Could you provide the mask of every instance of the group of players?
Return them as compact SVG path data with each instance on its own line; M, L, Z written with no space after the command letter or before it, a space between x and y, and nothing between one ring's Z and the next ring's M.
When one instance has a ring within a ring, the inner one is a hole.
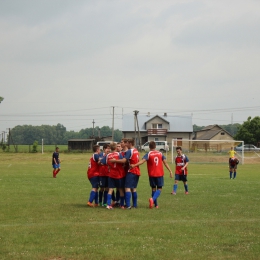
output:
M105 144L103 147L103 152L100 151L100 147L94 144L93 149L94 153L90 159L87 175L92 187L87 205L90 207L103 206L108 209L112 209L116 206L125 209L137 208L138 195L137 194L137 188L140 175L140 170L139 166L145 162L147 162L147 168L150 186L152 192L149 201L149 208L158 207L157 200L161 193L164 185L164 166L169 170L171 179L173 176L172 172L167 162L165 156L160 152L156 150L156 145L154 141L150 141L149 144L150 151L144 155L140 161L139 158L139 152L134 146L134 140L123 138L120 143ZM173 188L172 194L175 195L177 190L179 180L183 181L185 189L185 194L188 194L187 175L188 174L187 167L189 161L188 157L183 154L180 146L176 148L177 154L175 161L175 182Z
M108 209L112 209L116 206L125 209L137 208L137 187L140 175L141 175L139 166L147 161L147 170L152 193L149 202L149 208L158 207L157 200L161 193L164 185L164 169L163 164L167 168L170 173L170 178L174 177L165 157L161 152L156 150L156 145L154 141L149 141L149 152L145 154L141 160L139 160L139 152L134 146L134 140L123 138L120 143L104 144L102 153L98 145L93 146L94 153L90 159L88 168L87 175L92 187L87 205L91 207L100 206L104 206ZM177 155L175 158L175 180L171 194L176 195L178 185L178 181L183 181L185 190L185 194L188 194L187 176L188 172L187 168L189 160L187 156L182 153L182 148L178 146L176 149ZM229 161L230 179L236 179L237 167L239 160L235 156L236 152L232 146L229 152ZM57 146L52 156L53 174L54 179L60 170L59 149ZM132 198L132 207L131 204L131 196Z

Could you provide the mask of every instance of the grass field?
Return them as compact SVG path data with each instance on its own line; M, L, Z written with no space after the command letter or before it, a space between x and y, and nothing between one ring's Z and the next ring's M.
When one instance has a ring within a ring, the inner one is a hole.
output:
M6 153L0 153L0 259L144 259L260 259L260 191L259 164L247 164L238 166L237 179L230 181L227 164L189 164L189 195L185 195L183 186L180 182L176 196L170 195L173 183L166 169L165 186L158 201L160 209L149 209L148 202L150 195L150 189L145 165L141 166L142 175L139 182L138 191L138 209L126 210L117 209L107 210L101 207L95 208L87 208L86 203L88 199L90 190L90 184L86 177L86 170L90 154L60 154L62 169L56 179L52 179L51 153L38 154Z

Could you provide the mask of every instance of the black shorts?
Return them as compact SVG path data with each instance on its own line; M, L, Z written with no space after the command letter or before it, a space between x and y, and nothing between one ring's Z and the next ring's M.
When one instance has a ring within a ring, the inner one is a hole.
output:
M99 176L99 187L105 188L108 187L108 176Z
M175 180L186 182L187 182L187 175L181 174L175 174Z
M160 177L149 177L150 187L154 188L157 187L162 188L164 185L164 177L162 176Z

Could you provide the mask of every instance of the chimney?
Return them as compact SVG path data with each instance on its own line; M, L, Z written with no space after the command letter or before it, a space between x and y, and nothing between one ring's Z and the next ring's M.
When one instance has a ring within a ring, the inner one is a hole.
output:
M150 117L150 112L148 112L147 117Z
M165 111L164 116L165 117L167 117L167 113Z

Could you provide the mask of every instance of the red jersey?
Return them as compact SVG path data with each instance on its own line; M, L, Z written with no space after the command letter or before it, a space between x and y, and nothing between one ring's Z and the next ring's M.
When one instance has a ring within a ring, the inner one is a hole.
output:
M127 159L129 164L135 164L139 162L139 153L137 149L136 148L132 148L132 149L127 150L125 154L125 158ZM140 175L140 170L138 165L137 167L131 168L133 169L128 169L128 172L130 172L136 175Z
M147 161L147 168L149 177L160 177L164 176L163 161L166 159L162 153L156 150L155 151L151 151L146 154L143 158L144 159Z
M125 177L124 169L122 164L120 163L113 163L109 162L109 160L114 159L118 160L123 158L121 154L118 152L111 152L113 153L109 153L106 157L106 164L108 165L109 173L109 177L112 178L116 179L120 179L124 177Z
M189 160L187 156L183 154L180 156L176 156L175 161L176 166L175 170L175 174L183 175L187 175L188 173L188 171L187 166L183 171L182 168L187 162L189 162Z
M89 179L96 176L99 176L99 163L98 165L99 158L99 154L93 154L91 158L90 159L88 167L87 175Z
M109 172L107 171L109 171L108 166L107 164L101 164L99 167L99 176L109 176ZM106 154L104 153L102 154L100 154L100 158L101 160L106 157Z

